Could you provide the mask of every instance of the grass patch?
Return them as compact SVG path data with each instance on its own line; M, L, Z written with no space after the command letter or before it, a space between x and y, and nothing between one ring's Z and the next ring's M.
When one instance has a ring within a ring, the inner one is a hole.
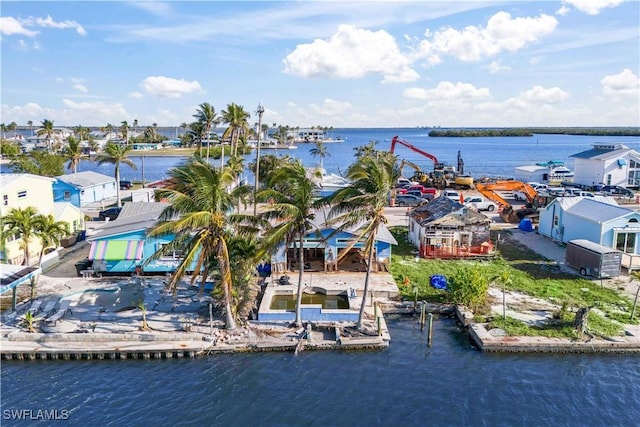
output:
M633 303L630 299L610 289L601 287L595 282L561 271L557 265L524 246L507 239L501 239L499 246L500 258L480 261L468 260L431 260L415 258L415 249L408 240L406 227L392 227L391 231L399 244L394 250L390 271L399 287L403 299L413 301L417 295L417 299L437 303L452 303L450 292L430 287L430 277L435 274L443 275L448 278L453 277L460 268L476 267L493 283L502 286L501 279L505 274L510 280L504 285L506 289L520 292L571 308L568 313L580 307L594 307L603 313L593 324L594 332L598 333L618 335L621 330L620 323L632 323L637 324L639 320L629 321ZM568 330L573 328L569 325L553 325L531 326L521 321L528 334L513 325L500 326L511 335L527 335L572 337Z

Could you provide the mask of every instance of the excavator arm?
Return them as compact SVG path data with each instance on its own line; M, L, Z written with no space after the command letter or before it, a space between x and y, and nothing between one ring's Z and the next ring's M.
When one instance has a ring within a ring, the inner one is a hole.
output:
M398 136L394 136L392 140L391 145L390 152L393 154L395 150L396 144L400 144L413 151L419 154L432 160L435 164L439 163L437 158L433 155L422 150L418 148L406 141L402 139Z
M513 223L518 223L523 214L533 213L527 211L523 211L518 214L508 202L497 192L500 191L522 191L526 196L529 203L533 204L537 194L536 190L530 185L520 181L508 180L501 180L493 182L476 184L476 190L489 199L495 202L500 206L501 212L501 216L506 222Z

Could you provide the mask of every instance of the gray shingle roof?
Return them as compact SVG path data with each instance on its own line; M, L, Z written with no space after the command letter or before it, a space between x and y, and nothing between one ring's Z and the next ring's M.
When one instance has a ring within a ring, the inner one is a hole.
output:
M455 227L476 224L487 224L491 222L489 218L483 214L467 208L457 202L442 196L440 196L427 204L419 206L410 211L409 216L420 225L438 225L442 226Z
M597 223L603 223L618 218L626 216L634 212L633 210L619 206L610 204L595 200L586 196L565 210L566 212L576 216L591 220Z

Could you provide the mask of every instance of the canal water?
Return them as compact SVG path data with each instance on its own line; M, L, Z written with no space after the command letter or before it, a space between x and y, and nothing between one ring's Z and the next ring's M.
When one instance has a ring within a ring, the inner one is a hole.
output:
M63 425L133 426L540 426L638 426L640 418L640 360L637 355L521 354L485 354L472 348L465 332L450 318L434 322L434 340L432 348L427 347L425 333L420 331L416 319L407 317L388 321L392 338L390 349L379 351L303 351L297 355L288 352L218 355L195 359L105 361L11 361L2 363L2 425L48 425L32 421L24 423L10 419L13 411L67 411L68 418Z

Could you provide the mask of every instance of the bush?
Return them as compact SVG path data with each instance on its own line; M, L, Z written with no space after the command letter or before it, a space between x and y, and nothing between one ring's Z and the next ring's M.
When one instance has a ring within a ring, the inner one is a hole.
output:
M452 275L448 277L451 290L451 297L454 303L463 305L469 308L475 312L481 312L486 309L487 301L487 294L489 287L489 280L486 275L477 266L465 267L459 269Z

